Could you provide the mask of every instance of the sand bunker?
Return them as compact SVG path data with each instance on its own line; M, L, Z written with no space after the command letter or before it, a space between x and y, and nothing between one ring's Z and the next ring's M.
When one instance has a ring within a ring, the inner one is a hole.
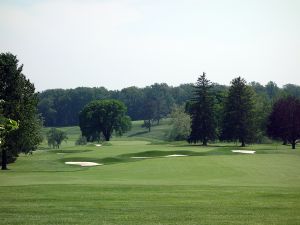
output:
M95 144L95 146L99 147L103 146L100 144Z
M83 167L97 166L102 165L104 164L100 164L93 162L65 162L65 164L72 165L79 165Z
M132 157L130 158L137 159L142 159L153 158L151 157Z
M180 157L189 156L187 155L177 154L174 154L165 156L163 157Z
M232 152L237 153L249 154L253 154L257 151L245 150L232 150Z

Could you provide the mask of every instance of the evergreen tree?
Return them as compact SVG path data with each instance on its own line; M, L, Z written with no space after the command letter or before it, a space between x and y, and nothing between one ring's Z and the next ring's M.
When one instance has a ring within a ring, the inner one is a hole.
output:
M201 141L205 147L209 140L214 140L216 136L216 125L214 105L214 99L211 92L212 85L210 81L206 78L206 74L204 72L198 79L195 86L194 97L191 102L189 112L191 115L192 120L191 125L191 133L188 139L188 143L196 143Z
M234 141L240 141L243 148L246 142L252 141L254 137L254 108L253 91L250 86L247 86L246 81L240 77L239 77L232 80L228 95L225 101L223 122L221 136L221 140Z
M28 153L35 150L40 142L42 141L41 128L42 123L37 114L37 110L36 108L38 101L34 86L22 73L23 66L18 66L18 58L10 53L0 53L0 99L4 99L3 108L3 116L19 122L19 129L14 130L5 136L4 144L2 146L2 151L5 151L6 161L13 162L20 152Z

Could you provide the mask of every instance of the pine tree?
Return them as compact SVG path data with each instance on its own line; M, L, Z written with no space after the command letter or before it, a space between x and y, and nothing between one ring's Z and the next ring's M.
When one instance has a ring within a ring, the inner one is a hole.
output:
M216 136L216 125L214 103L214 99L211 92L212 85L210 81L206 78L206 74L204 72L198 79L195 87L194 96L191 102L189 112L191 116L192 120L191 125L191 133L188 139L188 143L196 143L201 141L204 146L206 146L209 140L214 140Z
M252 141L254 137L254 109L253 92L251 87L247 86L246 81L240 77L239 77L232 80L228 95L225 101L224 112L223 124L222 125L221 140L234 141L240 141L243 148L246 142Z

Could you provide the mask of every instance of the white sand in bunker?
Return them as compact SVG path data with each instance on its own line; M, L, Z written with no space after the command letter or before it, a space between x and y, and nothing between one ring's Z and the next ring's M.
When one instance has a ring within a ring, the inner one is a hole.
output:
M101 164L93 162L65 162L65 164L72 165L79 165L83 167L97 166L104 165L102 164Z
M184 157L189 155L176 154L172 154L172 155L163 156L166 157Z
M153 158L151 157L132 157L130 158L137 159L142 159Z
M253 154L257 151L245 150L232 150L232 152L237 153L249 154Z
M103 145L99 144L95 144L96 147L101 147Z

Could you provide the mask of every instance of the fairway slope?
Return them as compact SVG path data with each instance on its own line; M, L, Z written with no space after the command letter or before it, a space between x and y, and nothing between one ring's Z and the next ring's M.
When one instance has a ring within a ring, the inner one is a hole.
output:
M72 224L103 224L137 225L141 224L150 225L158 224L175 225L205 225L210 224L227 225L280 225L284 224L291 225L300 224L300 153L299 149L292 151L289 146L275 145L252 145L242 149L248 151L255 151L255 154L242 154L231 152L239 149L237 145L230 143L218 143L207 146L189 145L185 142L169 142L155 138L151 139L150 135L156 136L169 125L163 124L161 130L158 125L152 134L139 133L130 137L114 137L110 142L102 143L101 147L90 144L83 146L75 146L74 142L78 136L78 128L64 128L71 132L71 141L63 144L61 149L55 150L49 149L44 142L39 150L30 155L21 155L15 163L9 165L9 171L0 171L0 195L1 201L0 208L1 224L21 224L40 225L57 224L61 225ZM65 162L90 162L102 164L102 166L82 167L78 165L66 165ZM142 128L137 127L132 134Z

